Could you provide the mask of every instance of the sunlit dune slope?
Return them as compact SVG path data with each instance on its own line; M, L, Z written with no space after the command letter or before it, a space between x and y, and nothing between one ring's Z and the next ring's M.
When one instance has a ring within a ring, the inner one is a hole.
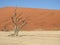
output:
M21 8L17 8L16 13L18 17L19 13L20 15L22 11L23 12L22 16L23 18L23 20L24 18L27 23L22 29L25 30L29 30L27 31L32 30L38 29L39 31L39 29L46 30L59 30L60 28L60 10L52 10L44 9L30 8L23 8L19 7ZM13 25L13 24L11 20L11 18L15 12L14 9L15 11L15 7L7 7L3 8L0 8L0 30L4 29L4 26L6 23L6 27L8 30L12 30L14 26Z

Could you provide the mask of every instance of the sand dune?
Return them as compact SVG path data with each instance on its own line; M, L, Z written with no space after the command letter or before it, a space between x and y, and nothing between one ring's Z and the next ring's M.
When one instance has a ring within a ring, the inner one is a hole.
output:
M18 16L22 11L24 13L22 15L25 20L26 20L27 24L28 25L26 25L21 29L25 30L29 30L27 31L32 30L38 29L49 30L60 30L60 10L52 10L44 9L30 8L22 8L20 7L19 9L18 7L16 12ZM6 23L7 25L7 29L9 30L13 29L13 23L11 21L10 17L13 16L15 8L16 7L6 7L4 8L0 8L0 29L1 31Z

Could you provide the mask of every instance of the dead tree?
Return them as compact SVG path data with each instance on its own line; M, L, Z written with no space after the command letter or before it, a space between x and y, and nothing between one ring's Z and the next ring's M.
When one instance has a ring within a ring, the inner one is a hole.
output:
M2 30L3 31L8 31L7 26L7 24L5 24Z
M9 22L7 21L11 20L9 18L6 20L4 20L4 24L5 23L3 27L2 31L10 31L7 29L9 24L8 25Z
M26 24L25 18L24 20L23 17L21 17L23 13L23 12L18 15L17 14L16 12L17 8L15 8L14 14L11 18L12 22L14 25L14 34L11 35L14 36L18 36L18 34L19 30ZM21 22L19 25L18 22ZM22 19L23 19L23 20L22 21Z

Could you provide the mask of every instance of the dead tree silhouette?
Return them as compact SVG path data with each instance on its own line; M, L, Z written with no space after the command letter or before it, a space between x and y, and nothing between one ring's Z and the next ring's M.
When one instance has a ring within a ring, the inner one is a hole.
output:
M6 28L8 28L9 22L10 19L8 18L3 21L1 22L5 22L1 25L3 25L3 27L2 31L10 31Z
M14 11L14 14L11 18L12 22L14 25L14 34L11 34L11 36L18 36L19 29L20 31L22 27L26 25L24 24L28 24L27 23L25 20L25 18L24 20L22 16L23 12L21 12L18 16L16 12L17 8L17 6ZM20 22L19 24L17 23Z
M7 32L8 31L7 26L7 25L6 23L3 27L2 31L3 31Z

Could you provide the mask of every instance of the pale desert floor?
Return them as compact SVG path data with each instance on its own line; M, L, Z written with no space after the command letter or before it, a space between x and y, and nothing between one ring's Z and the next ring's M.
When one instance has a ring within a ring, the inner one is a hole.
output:
M14 32L4 32L0 31L0 45L60 45L60 31L21 31L19 32L19 36L14 37L12 36L7 36L9 35L13 33ZM20 37L20 35L21 35L21 36Z

